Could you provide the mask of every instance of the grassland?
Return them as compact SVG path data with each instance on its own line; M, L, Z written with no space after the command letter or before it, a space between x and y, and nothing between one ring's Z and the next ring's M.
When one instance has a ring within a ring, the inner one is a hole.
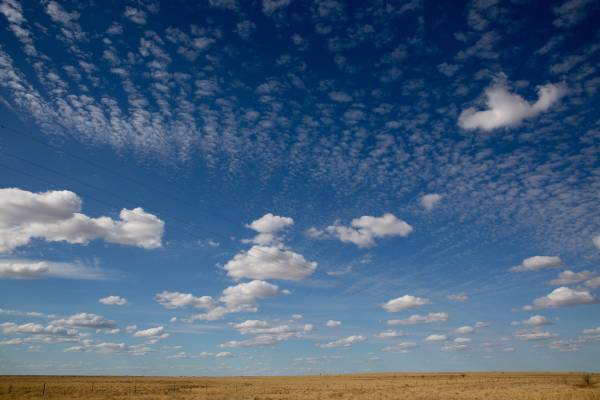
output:
M588 376L587 383L582 373L432 373L424 374L387 373L383 374L372 374L284 377L173 378L157 377L102 377L0 376L0 399L80 399L93 400L116 399L139 400L187 399L202 400L206 399L217 400L271 400L382 399L421 399L425 400L480 399L484 400L503 399L543 400L548 399L579 399L600 400L600 375Z

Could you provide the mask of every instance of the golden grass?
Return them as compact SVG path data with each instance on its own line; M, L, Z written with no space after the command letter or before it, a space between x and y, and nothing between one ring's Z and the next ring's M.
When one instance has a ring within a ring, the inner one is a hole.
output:
M579 399L600 400L600 376L592 374L589 384L585 382L584 374L576 373L382 373L368 374L289 377L239 377L205 378L127 377L80 377L32 376L0 376L0 399L75 399L98 400L110 399L145 400L274 400L379 399L383 400L408 399L432 400L473 399L489 400L500 399L547 400L554 399L559 400Z

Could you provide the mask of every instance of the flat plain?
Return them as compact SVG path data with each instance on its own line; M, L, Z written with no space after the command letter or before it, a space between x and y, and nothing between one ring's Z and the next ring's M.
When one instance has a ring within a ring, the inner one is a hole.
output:
M397 373L283 377L158 377L60 376L0 376L0 399L80 399L99 400L110 399L149 400L153 399L198 400L209 399L213 400L242 399L252 400L365 399L420 399L424 400L437 399L521 399L525 400L564 399L579 399L600 400L600 376L577 373Z

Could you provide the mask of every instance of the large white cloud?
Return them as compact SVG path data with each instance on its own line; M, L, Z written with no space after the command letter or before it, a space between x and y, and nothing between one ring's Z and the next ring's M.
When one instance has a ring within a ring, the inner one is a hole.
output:
M254 230L258 233L252 240L244 240L244 242L249 242L261 245L267 245L279 242L281 238L277 237L277 232L294 224L294 220L289 217L285 217L274 215L271 213L267 213L267 214L245 226Z
M239 312L258 312L258 307L257 300L269 298L279 294L279 287L261 280L254 280L249 282L231 286L223 290L222 294L218 302L213 303L205 302L207 312L191 316L187 321L202 320L208 321L222 319L227 314ZM200 303L196 303L200 308ZM172 303L166 303L172 306Z
M396 312L425 305L430 304L430 300L425 298L417 297L410 295L406 295L390 300L381 306L388 312Z
M16 248L27 244L34 238L40 238L50 241L65 241L69 243L86 244L92 240L101 239L107 242L135 246L150 249L161 247L164 228L164 222L154 215L145 212L142 208L122 209L117 220L107 217L91 218L81 213L81 200L75 193L68 191L52 191L35 193L15 188L0 189L0 252L9 252Z
M261 246L255 245L247 251L239 252L233 259L226 263L224 267L227 271L228 275L236 279L244 278L257 279L271 279L294 280L300 280L313 273L317 267L317 263L307 261L302 255L278 246Z
M515 272L536 271L541 269L556 268L560 267L563 264L560 258L556 256L535 256L524 259L520 265L511 268L510 271Z
M323 236L325 234L338 238L341 242L352 243L363 248L371 247L375 245L375 239L380 238L398 236L404 237L410 234L413 230L412 226L390 213L384 213L381 217L367 216L356 218L351 221L351 226L345 226L338 223L326 227L324 231L320 231L316 229L311 229L307 232L313 237Z
M209 296L202 296L198 297L188 293L175 292L163 291L163 292L156 294L154 298L160 304L166 308L172 309L189 307L202 308L212 308L216 304L213 298Z
M506 127L513 127L519 125L524 119L531 118L547 110L556 103L560 98L566 94L566 88L561 84L546 84L537 88L538 98L535 103L530 103L517 94L510 93L505 82L498 82L485 90L486 103L487 109L482 111L475 108L468 108L461 113L459 117L458 123L461 128L468 129L480 129L486 131Z
M387 323L389 325L408 325L425 324L441 322L446 322L448 319L448 313L430 313L426 315L412 315L405 319L400 319L388 320Z
M533 306L526 306L525 309L527 310L535 308L553 308L598 303L597 299L588 290L582 289L573 289L566 287L560 287L543 297L538 298L533 302Z
M317 344L318 347L327 349L332 348L343 348L352 347L354 344L362 342L366 340L366 337L359 335L353 335L347 337L330 342L322 344Z

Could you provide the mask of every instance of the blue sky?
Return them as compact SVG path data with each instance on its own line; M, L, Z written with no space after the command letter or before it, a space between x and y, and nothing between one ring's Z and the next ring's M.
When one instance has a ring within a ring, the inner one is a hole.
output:
M331 373L360 371L519 370L597 370L600 353L600 212L599 37L597 0L571 0L554 2L482 0L461 3L420 1L252 0L97 2L1 0L0 13L0 373L219 375Z

